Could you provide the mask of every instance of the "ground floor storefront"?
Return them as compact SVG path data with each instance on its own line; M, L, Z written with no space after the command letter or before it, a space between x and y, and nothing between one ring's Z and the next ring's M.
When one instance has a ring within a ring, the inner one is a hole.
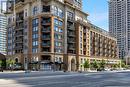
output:
M40 70L41 71L85 71L85 69L83 65L84 65L85 61L87 61L88 60L90 64L94 62L96 60L98 62L102 61L103 59L107 65L107 68L112 68L110 67L114 64L116 64L120 63L121 60L117 59L106 58L100 57L99 58L97 57L81 56L77 55L79 56L75 55L67 54L66 55L62 54L51 54L47 53L45 54L41 54L25 55L16 55L12 57L9 57L15 60L16 62L21 64L22 69L26 69L38 71Z

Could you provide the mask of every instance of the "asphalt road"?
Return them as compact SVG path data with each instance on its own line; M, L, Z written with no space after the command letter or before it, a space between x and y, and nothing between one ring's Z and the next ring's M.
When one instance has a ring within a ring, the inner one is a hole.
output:
M30 73L7 73L0 73L0 87L130 87L130 72L112 72L108 73L104 72L96 73L72 73L66 72L68 73L58 72L34 72Z

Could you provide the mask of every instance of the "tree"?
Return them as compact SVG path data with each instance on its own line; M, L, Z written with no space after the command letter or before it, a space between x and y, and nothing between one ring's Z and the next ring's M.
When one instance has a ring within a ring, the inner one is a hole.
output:
M118 68L118 64L113 64L112 67L114 69Z
M2 67L2 61L0 59L0 67Z
M14 60L10 60L10 59L6 61L7 66L12 69L14 67L15 61Z
M92 67L97 70L99 67L99 65L96 60L92 63Z
M125 68L126 65L125 64L122 60L121 63L121 67L124 68Z
M104 69L106 65L105 59L104 61L103 59L100 63L100 69Z
M87 59L84 64L85 65L83 65L85 69L86 69L90 68L90 64L88 59Z

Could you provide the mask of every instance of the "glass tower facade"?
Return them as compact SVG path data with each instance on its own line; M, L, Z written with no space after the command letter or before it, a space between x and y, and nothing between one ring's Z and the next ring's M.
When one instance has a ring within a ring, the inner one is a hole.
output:
M4 15L0 13L0 53L5 54L6 54L6 30L7 20L5 15L4 17Z

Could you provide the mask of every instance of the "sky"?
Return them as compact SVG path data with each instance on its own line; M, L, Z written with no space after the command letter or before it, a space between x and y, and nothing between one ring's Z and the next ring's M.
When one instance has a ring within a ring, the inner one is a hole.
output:
M88 18L92 23L106 30L108 30L108 2L107 1L109 0L83 0L83 11L84 11L88 13L89 13L89 17ZM0 0L1 1L3 0Z
M89 12L89 16L88 19L94 24L106 30L108 30L108 0L83 0L83 11L87 12L88 14Z

